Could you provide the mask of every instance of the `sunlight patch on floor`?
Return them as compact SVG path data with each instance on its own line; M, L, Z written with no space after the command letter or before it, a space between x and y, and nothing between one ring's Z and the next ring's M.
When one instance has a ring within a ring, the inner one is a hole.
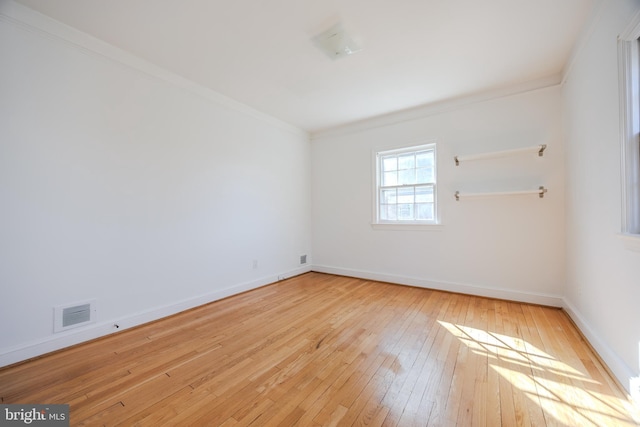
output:
M589 426L635 426L640 419L631 419L629 413L636 413L632 405L626 400L599 392L602 387L600 383L580 370L581 366L575 367L561 361L532 344L520 338L442 321L437 321L441 326L467 346L473 354L489 359L489 367L512 385L514 393L519 392L541 408L546 419L554 423L558 422L568 426L574 425Z

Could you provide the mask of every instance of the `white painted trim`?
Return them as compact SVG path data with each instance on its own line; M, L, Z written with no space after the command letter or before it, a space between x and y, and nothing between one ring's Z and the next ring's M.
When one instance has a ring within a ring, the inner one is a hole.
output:
M640 35L640 11L634 15L624 32L618 37L619 106L620 116L621 158L621 188L622 210L621 227L622 233L635 234L640 231L640 212L638 212L640 200L637 194L640 166L638 159L639 150L638 143L638 135L640 124L638 120L639 108L638 90L639 90L637 79L640 74L639 64L638 39Z
M112 61L152 78L158 79L226 108L230 109L307 139L309 139L308 132L274 117L254 109L244 104L185 78L83 32L60 22L11 0L0 2L0 21L8 23L20 29L75 49L100 59Z
M109 335L115 332L127 329L170 316L186 310L206 304L247 291L259 288L276 282L285 278L296 276L311 271L311 266L307 265L276 275L272 275L248 282L238 284L200 296L186 299L167 305L154 308L135 314L116 319L106 320L86 326L56 334L49 337L7 349L3 349L0 355L0 367L16 363L84 342Z
M623 39L618 39L618 61L619 83L619 99L621 150L621 195L622 205L621 230L624 232L628 231L630 215L629 207L628 186L629 156L627 155L629 138L633 138L634 134L633 116L634 104L632 93L633 81L633 70L635 65L631 62L634 56L634 51L632 43Z
M375 117L366 119L327 129L311 132L311 140L314 141L366 131L372 129L420 119L442 113L452 111L475 104L526 93L559 85L563 76L559 74L515 85L503 87L457 98L440 101Z
M319 265L312 265L312 271L318 272L378 281L424 288L499 299L556 307L563 307L563 299L561 296L538 293L523 292L497 288L467 284L429 280L420 278L344 268Z
M616 354L613 349L609 347L605 341L596 333L583 316L568 299L563 298L563 308L570 317L587 340L619 382L625 389L628 393L630 390L630 381L638 375Z
M431 223L427 224L413 223L371 223L372 229L377 230L409 231L443 231L444 225L440 223Z
M411 144L404 144L400 146L396 144L392 147L372 150L372 170L373 174L372 197L372 221L371 225L373 229L400 230L420 230L424 231L431 230L440 225L440 221L437 178L438 172L437 138L432 138ZM434 158L433 172L434 176L433 182L427 184L433 184L434 202L434 211L435 219L432 221L379 221L380 193L380 186L381 180L380 171L380 155L395 154L399 154L409 152L422 151L424 150L432 150Z

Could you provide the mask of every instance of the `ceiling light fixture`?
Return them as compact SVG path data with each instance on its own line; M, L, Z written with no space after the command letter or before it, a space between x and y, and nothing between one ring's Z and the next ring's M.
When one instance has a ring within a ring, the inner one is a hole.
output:
M333 60L345 57L353 54L361 50L361 48L352 38L349 34L347 34L340 23L338 23L321 33L312 38L312 40L317 47Z

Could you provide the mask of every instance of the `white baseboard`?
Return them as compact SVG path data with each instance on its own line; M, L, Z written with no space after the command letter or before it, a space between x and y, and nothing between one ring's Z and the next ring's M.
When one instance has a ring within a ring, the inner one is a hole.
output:
M242 283L196 297L189 298L170 304L120 318L107 320L82 327L10 348L0 350L0 367L9 365L23 361L71 346L153 321L224 298L267 285L278 281L282 277L287 278L295 276L311 271L311 267L307 265L277 275L264 277L253 281Z
M573 321L607 367L616 378L620 384L628 392L630 392L631 382L637 375L600 337L589 324L584 317L575 307L572 303L563 297L563 308Z
M0 354L0 367L16 363L51 352L153 321L202 305L276 282L281 277L289 278L311 271L426 288L439 290L564 308L588 341L623 387L629 392L631 379L637 376L596 333L570 301L558 296L482 287L474 285L435 281L403 276L335 267L312 265L298 268L279 275L265 277L260 279L235 285L224 289L124 317L90 325L40 340L4 350ZM119 329L114 328L114 324L119 324Z
M435 281L419 278L359 270L317 265L313 265L312 270L318 272L372 280L406 285L438 290L486 297L556 307L563 307L563 298L559 296L545 294L516 291L504 289L485 287L474 285L449 282Z

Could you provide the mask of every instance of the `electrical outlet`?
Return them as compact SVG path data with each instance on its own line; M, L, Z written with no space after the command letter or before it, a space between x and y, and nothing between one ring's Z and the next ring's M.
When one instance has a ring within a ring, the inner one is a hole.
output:
M252 263L252 267L253 269L257 269L258 267L258 261L257 259L253 259Z

